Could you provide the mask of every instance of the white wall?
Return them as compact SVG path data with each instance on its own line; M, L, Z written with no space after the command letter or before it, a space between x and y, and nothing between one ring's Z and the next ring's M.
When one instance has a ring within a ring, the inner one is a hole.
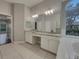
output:
M0 0L0 14L8 15L12 15L10 13L10 3L6 2L2 0Z
M26 31L30 30L34 28L33 24L34 26L34 23L32 22L34 22L32 18L32 14L30 8L29 9L26 5L24 8L24 20L25 18L24 23L24 27L25 31ZM33 23L32 27L31 25L32 28L28 28L26 25L26 22L29 21L32 25Z
M31 21L29 20L31 20L31 15L30 8L26 6L24 8L24 16L25 20Z
M23 41L24 39L24 5L20 4L14 4L14 40L17 41Z
M30 21L31 20L30 16L31 17L30 9L26 6L24 8L24 29L25 31L29 29L26 27L26 21Z

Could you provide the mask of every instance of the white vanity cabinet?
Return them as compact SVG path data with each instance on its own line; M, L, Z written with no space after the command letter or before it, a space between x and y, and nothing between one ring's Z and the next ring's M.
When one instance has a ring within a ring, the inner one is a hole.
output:
M55 53L56 54L58 49L59 41L59 37L47 36L42 36L41 41L41 48L42 48L51 52Z
M54 52L52 53L57 53L59 42L59 38L57 37L52 37L51 39L47 39L50 41L48 41L48 45L49 51Z
M32 32L30 31L26 31L25 34L25 42L27 42L31 44L32 44Z
M34 44L35 41L33 40L37 40L33 38L36 36L36 37L40 37L41 44L40 42L40 44L42 49L44 49L53 53L57 54L58 47L59 43L60 36L56 35L57 34L53 35L41 34L41 35L38 33L37 33L30 31L26 31L25 34L25 41L31 44Z

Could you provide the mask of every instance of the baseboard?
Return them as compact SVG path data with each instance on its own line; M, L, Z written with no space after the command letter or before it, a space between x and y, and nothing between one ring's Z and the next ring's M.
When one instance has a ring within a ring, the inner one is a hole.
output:
M25 43L25 41L14 41L14 43L19 43L17 44L21 43Z

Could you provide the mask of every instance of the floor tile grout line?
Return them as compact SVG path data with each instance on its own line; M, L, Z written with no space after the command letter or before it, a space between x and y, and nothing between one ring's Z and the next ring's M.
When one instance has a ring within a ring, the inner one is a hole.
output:
M34 56L32 55L30 55L29 58L30 59L31 56ZM25 46L21 45L22 46L26 48Z
M20 56L20 58L25 59L25 58L22 53L21 54L19 50L18 52L17 46L16 46L12 44L13 45L8 46L11 48L16 52L17 52L18 56ZM39 59L47 59L47 55L50 53L44 53L43 57ZM0 51L1 59L4 59L4 56L2 52L2 49L0 49ZM30 59L31 55L32 56L34 55L33 54L29 55L29 58L27 59ZM23 44L22 46L24 47ZM4 47L5 47L5 46L4 45Z
M45 58L48 54L47 52L43 58L43 59L47 59ZM32 56L32 55L31 54L31 56Z
M17 52L20 56L22 59L24 59L24 58L17 50Z
M16 51L17 53L21 58L22 59L24 59L22 55L15 49L13 47L12 45L8 46L11 47L13 49L14 49L15 53ZM3 59L3 56L0 50L1 58L2 59Z
M33 55L30 55L29 58L30 59L30 57ZM24 47L24 46L23 45L23 47ZM19 53L19 52L18 51L18 53ZM23 57L23 59L24 59L24 58Z

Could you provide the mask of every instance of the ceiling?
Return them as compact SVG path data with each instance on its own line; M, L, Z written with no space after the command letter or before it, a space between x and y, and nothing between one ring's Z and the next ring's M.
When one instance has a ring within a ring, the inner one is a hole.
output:
M24 4L29 7L32 7L44 1L45 0L4 0L11 3L19 3ZM59 0L62 1L68 1L66 0Z
M19 3L27 5L29 7L31 7L38 4L44 0L4 0L9 2L12 3Z

